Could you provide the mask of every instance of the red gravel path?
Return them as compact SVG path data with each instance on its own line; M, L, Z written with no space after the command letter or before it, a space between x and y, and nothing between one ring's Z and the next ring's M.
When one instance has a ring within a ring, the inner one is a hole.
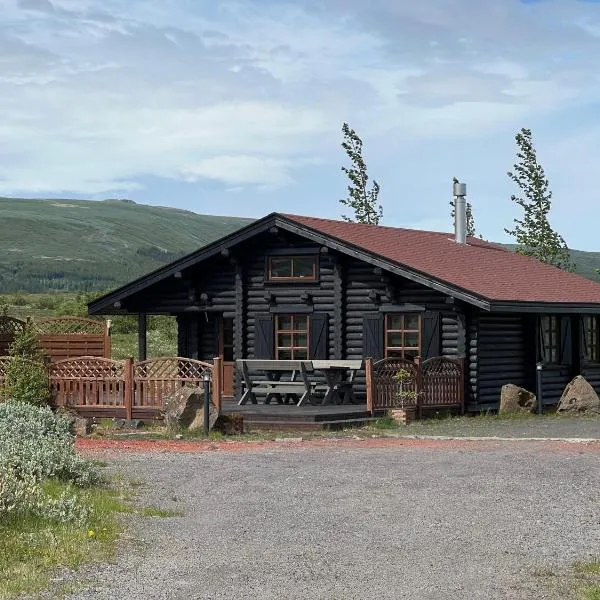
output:
M292 448L412 448L443 449L462 449L483 450L496 449L500 446L508 444L514 445L518 440L509 441L445 439L370 438L362 439L314 439L298 441L276 441L272 440L258 441L195 441L165 440L138 440L98 439L81 438L76 440L76 449L85 452L154 452L197 453L211 451L243 452L261 449ZM531 441L523 440L520 442L533 445L540 450L549 451L569 451L579 453L600 453L600 443L595 442L585 443L578 443L559 441Z

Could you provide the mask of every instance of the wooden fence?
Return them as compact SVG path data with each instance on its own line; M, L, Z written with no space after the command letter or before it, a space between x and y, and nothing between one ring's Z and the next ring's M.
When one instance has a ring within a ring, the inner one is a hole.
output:
M387 409L404 407L415 408L420 416L424 410L439 408L457 408L464 413L464 362L460 359L452 359L445 357L435 357L427 360L420 364L414 361L398 358L389 358L374 362L370 359L366 359L367 402L369 410L373 413ZM404 376L400 379L397 374L404 370Z
M109 327L109 322L77 317L56 317L25 321L12 317L0 316L0 355L8 355L10 346L17 335L29 324L36 331L40 345L45 354L54 362L69 358L84 356L111 358L111 341Z
M221 393L222 389L221 378L220 358L215 358L213 364L180 357L162 357L139 362L128 359L119 361L100 357L85 356L60 360L49 365L49 376L53 405L71 408L83 416L112 417L149 420L161 417L166 400L184 386L203 388L205 373L211 377L212 403L220 410ZM9 357L0 357L0 389L3 385L4 371Z

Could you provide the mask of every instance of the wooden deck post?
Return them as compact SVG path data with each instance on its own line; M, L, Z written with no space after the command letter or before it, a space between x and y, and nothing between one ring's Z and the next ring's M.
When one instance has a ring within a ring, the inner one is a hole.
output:
M222 361L221 357L215 357L213 361L214 367L213 365L212 384L213 385L212 392L212 401L217 410L217 414L220 414L221 408L221 403L223 388L223 378Z
M373 359L368 357L365 361L366 390L367 398L367 409L373 417L374 413L374 399L373 376Z
M110 359L112 358L111 335L111 319L105 321L104 347L104 358Z
M142 361L146 360L147 356L147 317L146 313L139 313L138 316L138 360Z
M134 389L133 358L129 358L124 360L124 399L126 414L126 419L131 420L133 419L133 403Z

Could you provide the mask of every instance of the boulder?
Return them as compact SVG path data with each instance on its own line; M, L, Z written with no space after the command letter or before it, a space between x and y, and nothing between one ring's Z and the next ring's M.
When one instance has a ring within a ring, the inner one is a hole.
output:
M556 413L563 414L584 413L588 412L593 413L600 413L600 399L594 389L586 379L582 376L578 375L566 386L561 398Z
M531 412L535 410L537 405L537 400L535 394L523 388L513 384L507 384L502 387L500 403L499 414L514 414Z
M244 428L243 415L236 413L232 414L222 415L218 418L217 426L222 433L226 435L239 435L244 433Z
M90 419L85 418L77 416L74 420L73 425L73 430L76 436L82 436L89 435L92 431L92 424Z
M202 388L184 386L165 401L163 412L165 424L169 429L190 428L203 428L204 392ZM210 402L209 425L212 428L217 418L216 409Z

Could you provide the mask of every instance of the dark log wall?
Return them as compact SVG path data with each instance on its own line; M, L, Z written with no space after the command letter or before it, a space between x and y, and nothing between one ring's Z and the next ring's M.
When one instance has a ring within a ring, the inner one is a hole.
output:
M470 371L471 385L474 392L477 410L498 409L501 389L504 384L511 383L524 387L531 387L535 361L531 354L536 349L530 349L530 338L527 334L528 328L527 319L520 315L481 315L475 318L471 332L476 334L476 340L471 339L471 356L473 363ZM476 408L470 404L469 409Z
M441 335L440 344L441 354L453 358L464 357L466 340L464 318L461 308L449 304L445 295L403 278L383 272L364 262L354 259L344 258L344 312L345 346L344 358L353 359L363 358L363 320L365 315L389 312L396 310L400 311L406 305L421 307L427 311L438 311L441 315ZM364 395L364 373L360 372L357 377L357 392Z
M252 248L247 251L242 262L246 329L245 344L245 356L252 359L255 355L255 341L256 337L255 316L279 312L300 313L324 313L328 315L328 336L329 356L335 359L334 334L336 326L334 304L334 260L329 254L319 253L320 247L293 236L267 234L260 240L256 240ZM293 248L314 249L319 256L319 275L318 282L295 283L282 283L266 281L266 257L273 251L285 249L293 253ZM311 297L305 301L300 297L305 293Z
M363 317L365 313L385 311L387 306L392 311L394 306L400 307L406 304L416 305L431 311L438 311L442 313L442 354L451 357L464 356L465 337L463 332L459 332L459 313L453 311L453 306L447 303L445 295L400 277L383 273L362 261L351 259L345 259L344 266L346 284L344 298L346 339L345 350L347 359L361 358L363 350Z
M589 363L585 363L581 369L581 373L588 381L594 388L600 396L600 364Z

